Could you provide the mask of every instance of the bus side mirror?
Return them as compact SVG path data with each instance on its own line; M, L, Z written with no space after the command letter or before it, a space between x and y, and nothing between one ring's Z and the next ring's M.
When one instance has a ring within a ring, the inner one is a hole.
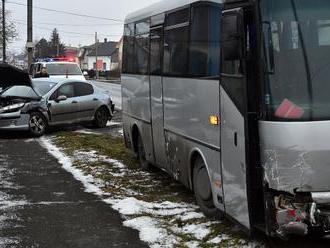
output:
M225 61L230 61L239 60L243 58L244 31L244 27L243 23L244 23L243 11L240 9L224 13L221 23L221 36L222 56Z

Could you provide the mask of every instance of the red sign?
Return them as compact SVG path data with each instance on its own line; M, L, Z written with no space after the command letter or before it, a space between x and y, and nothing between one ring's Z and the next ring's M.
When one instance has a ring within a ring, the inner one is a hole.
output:
M292 102L287 99L285 99L281 104L276 111L275 116L277 117L291 119L299 119L303 117L304 113L304 109L296 105Z
M97 70L103 70L103 60L97 60Z

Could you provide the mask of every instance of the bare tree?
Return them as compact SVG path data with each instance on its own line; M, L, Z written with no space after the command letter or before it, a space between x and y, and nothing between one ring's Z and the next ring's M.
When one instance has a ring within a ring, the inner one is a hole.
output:
M10 17L10 12L8 11L6 11L6 40L9 44L10 43L18 37L18 32L17 34L16 26L12 21ZM2 22L2 16L0 13L0 48L2 45L3 35L3 28L1 24ZM2 9L0 6L0 12L1 14L2 13Z

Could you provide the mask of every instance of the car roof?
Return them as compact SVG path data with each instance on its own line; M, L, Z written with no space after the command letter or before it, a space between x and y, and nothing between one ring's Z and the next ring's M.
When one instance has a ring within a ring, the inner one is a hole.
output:
M81 83L90 83L87 81L75 79L59 78L36 78L31 80L33 81L31 82L45 82L46 84L46 82L50 83L48 82L59 84L75 82L76 84L76 82Z

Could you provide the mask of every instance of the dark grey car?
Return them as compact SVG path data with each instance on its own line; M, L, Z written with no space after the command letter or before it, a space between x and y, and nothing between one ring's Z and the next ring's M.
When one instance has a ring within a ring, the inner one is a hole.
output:
M6 74L7 80L2 81L4 77L1 77L2 87L6 89L0 93L0 130L28 130L35 136L40 136L44 134L48 126L86 122L92 122L95 127L100 128L105 127L108 121L112 118L114 107L110 97L107 93L88 82L80 80L66 79L42 79L32 80L22 72L12 71L12 75L17 77L17 73L21 73L22 77L12 81L9 80L9 73ZM2 68L0 64L0 73Z

